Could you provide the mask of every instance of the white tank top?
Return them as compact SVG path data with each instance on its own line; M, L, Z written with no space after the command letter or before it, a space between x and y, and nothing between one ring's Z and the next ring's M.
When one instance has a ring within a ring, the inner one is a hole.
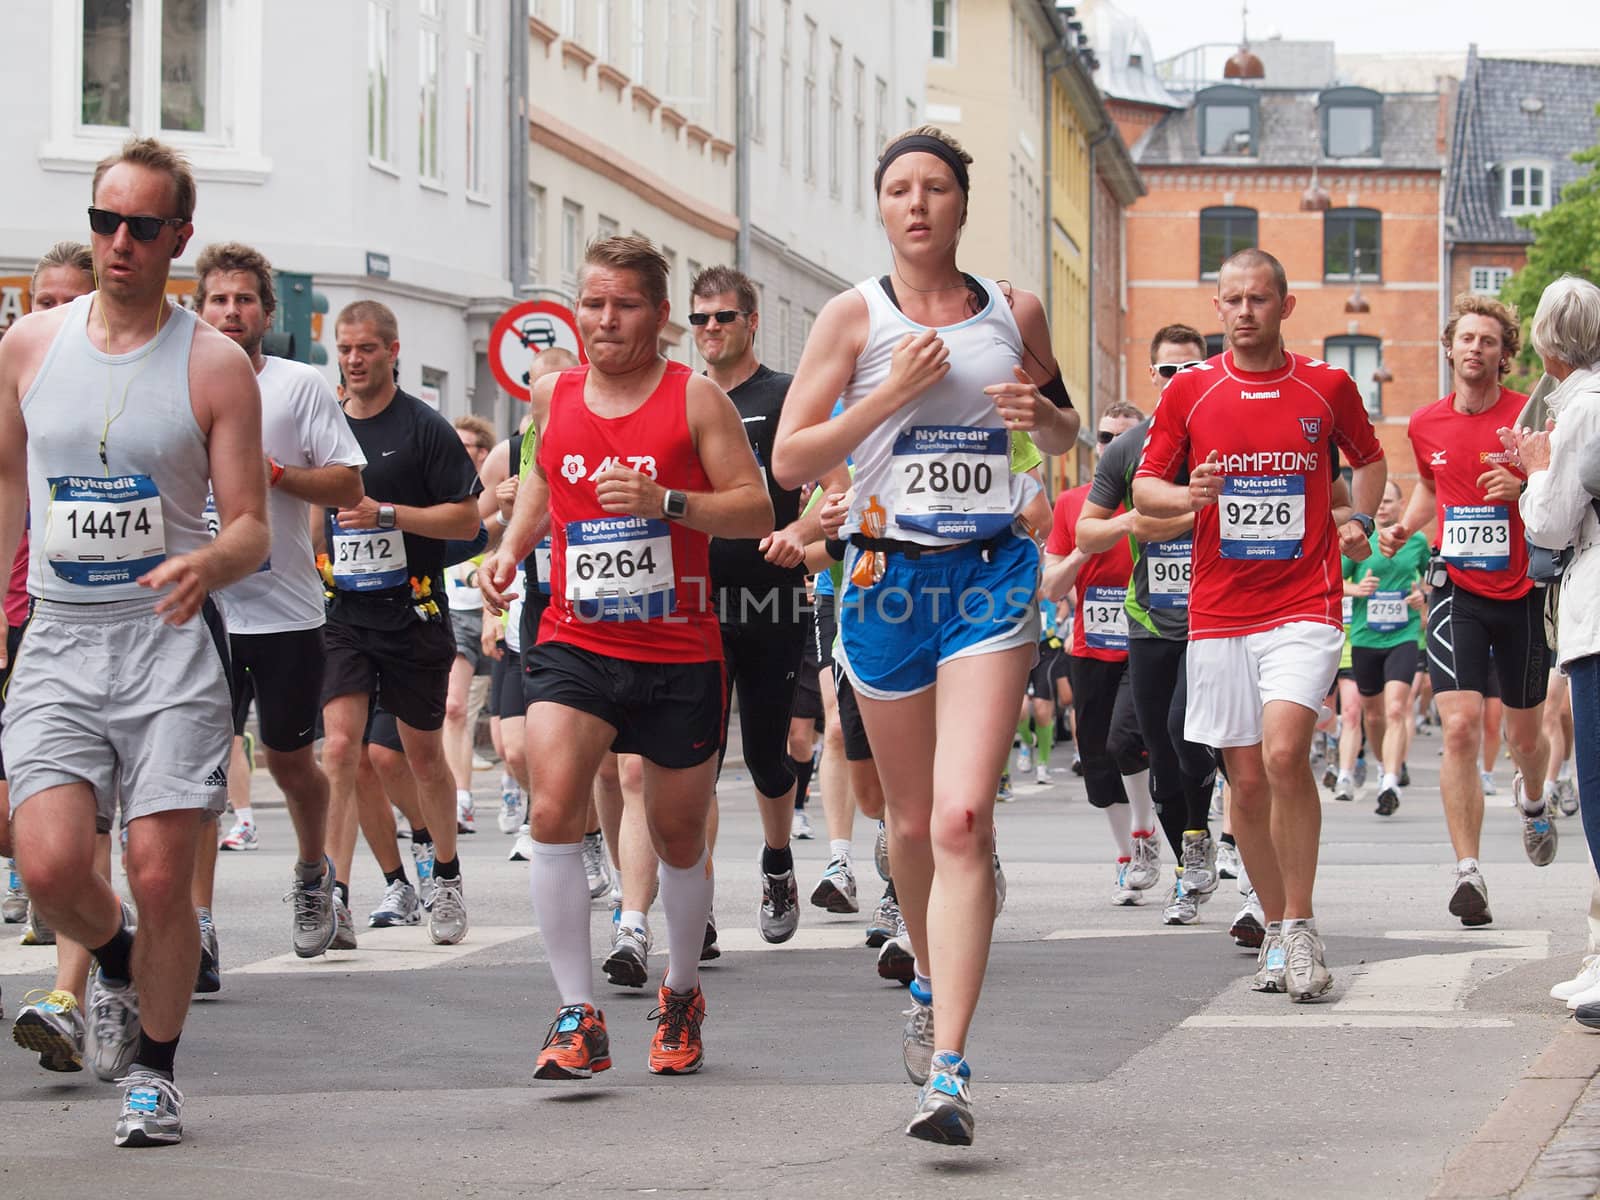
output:
M950 369L944 378L866 435L851 457L855 468L853 508L842 531L942 546L994 537L1010 527L1026 501L1025 487L1009 470L1009 435L985 387L1016 381L1012 369L1022 363L1023 341L1007 300L992 280L978 279L989 298L981 313L936 331L949 351ZM894 349L905 336L929 328L912 321L890 301L879 280L871 279L856 285L868 304L869 328L866 343L840 399L846 408L860 402L889 378Z
M205 513L209 489L209 457L205 438L192 412L189 385L189 359L197 318L182 307L169 306L158 336L132 352L110 356L95 348L86 332L93 294L76 299L20 406L28 435L30 558L28 590L36 598L90 604L154 596L136 580L165 559L196 551L211 541Z

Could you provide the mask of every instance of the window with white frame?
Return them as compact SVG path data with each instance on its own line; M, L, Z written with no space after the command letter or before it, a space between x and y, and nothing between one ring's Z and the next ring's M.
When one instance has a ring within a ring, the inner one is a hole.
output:
M766 106L765 102L766 52L766 41L764 28L753 27L751 31L751 77L750 81L751 139L758 144L765 141ZM754 10L752 21L756 20L754 14L762 11L762 6Z
M602 214L597 217L597 239L603 240L618 236L620 232L619 221Z
M1507 166L1502 173L1505 181L1503 210L1506 215L1516 215L1545 212L1552 206L1553 200L1550 194L1548 166L1538 163L1515 163Z
M219 99L220 14L217 0L83 0L77 12L68 14L79 18L77 122L81 128L160 134L221 135L222 129Z
M367 141L369 161L384 164L392 163L392 134L394 42L394 13L387 0L368 0Z
M817 53L818 29L815 21L805 18L805 30L804 93L802 107L802 144L803 178L813 184L816 180L816 162L815 133L817 97Z
M955 59L955 0L931 0L932 20L932 59L942 63L953 63Z
M526 218L525 241L528 256L529 276L535 283L544 279L546 259L545 250L546 194L542 186L529 183Z
M442 0L421 0L419 9L418 142L418 174L424 182L441 183L443 176L440 154L443 58Z
M592 0L595 15L596 29L594 50L600 62L610 64L613 60L613 32L614 10L613 0Z
M569 200L563 202L561 245L561 271L563 284L575 290L578 272L584 254L583 225L583 210L581 206Z
M780 298L778 305L778 337L780 360L784 370L791 370L794 365L791 336L792 322L792 303L787 299Z
M706 54L709 108L706 122L710 128L720 131L726 129L721 108L722 99L721 92L722 73L720 66L722 59L723 31L721 20L721 6L713 3L710 9Z
M579 39L579 5L578 0L561 0L560 31L563 37L571 39Z
M469 194L480 195L485 193L484 144L486 114L489 101L485 85L486 43L486 0L467 0L467 15L465 63L465 128L464 132L466 188Z
M631 66L630 71L633 82L640 87L648 88L649 74L649 0L632 0Z
M1470 275L1470 290L1475 293L1490 296L1497 296L1513 273L1513 269L1506 267L1480 266L1471 268Z
M1327 363L1344 369L1356 384L1362 395L1369 416L1375 418L1383 416L1382 397L1382 385L1376 377L1382 365L1382 342L1376 337L1365 335L1341 335L1326 338L1323 357Z
M839 41L830 41L829 114L829 194L836 199L842 195L843 163L842 158L843 68L843 50Z
M867 151L865 140L865 68L861 60L857 59L853 63L853 97L854 169L855 177L853 189L854 207L858 212L863 210L865 199Z
M874 138L871 155L874 159L881 154L887 143L888 133L888 85L884 79L878 76L875 80L875 105Z
M780 47L780 164L787 168L792 160L791 126L792 62L792 9L791 0L781 0L780 19L782 24Z

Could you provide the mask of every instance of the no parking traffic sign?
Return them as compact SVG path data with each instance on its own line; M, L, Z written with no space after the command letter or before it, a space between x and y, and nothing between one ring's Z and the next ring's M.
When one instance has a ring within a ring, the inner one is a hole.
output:
M497 382L512 396L525 403L530 402L529 371L533 356L557 346L573 352L581 362L588 362L578 333L573 312L563 305L547 300L521 302L508 310L497 320L491 333L489 348L490 365Z

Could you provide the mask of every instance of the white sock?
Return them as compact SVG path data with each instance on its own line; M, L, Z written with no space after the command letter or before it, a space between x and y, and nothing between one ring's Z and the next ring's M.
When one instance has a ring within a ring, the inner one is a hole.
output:
M534 840L529 872L532 904L562 1005L593 1004L589 893L582 855L582 843L545 844Z
M236 820L239 824L254 825L253 812L253 807L248 805L242 806L235 805L234 809Z
M456 789L456 800L458 808L464 808L470 806L472 802L472 796L470 790L460 789Z
M1571 779L1573 774L1573 759L1569 758L1561 762L1558 772L1558 779L1565 781Z
M1522 810L1529 814L1538 814L1544 809L1545 803L1543 794L1544 780L1539 780L1539 791L1537 795L1530 794L1528 781L1524 777L1523 784L1523 801L1521 805Z
M661 907L667 923L669 960L664 984L673 992L689 992L698 986L700 953L714 895L714 878L707 864L708 852L703 852L697 863L686 869L675 868L662 861L659 867Z
M1337 782L1342 783L1353 783L1353 773L1342 769L1338 771Z
M634 910L620 911L618 924L620 928L639 929L646 928L646 918L643 912Z
M1149 770L1144 770L1122 777L1123 786L1128 797L1131 810L1132 828L1146 832L1155 830L1154 802L1149 790Z
M842 859L849 863L852 857L852 842L848 839L830 839L830 852L831 856Z
M1465 857L1458 860L1458 873L1464 873L1477 872L1479 869L1479 863L1477 859L1473 857Z
M510 793L514 790L519 790L519 785L512 775L507 772L503 771L501 778L501 790L502 794Z
M1390 789L1399 790L1399 779L1398 775L1385 772L1382 777L1380 789Z
M1112 804L1105 809L1119 857L1131 858L1133 852L1132 831L1132 813L1130 804Z

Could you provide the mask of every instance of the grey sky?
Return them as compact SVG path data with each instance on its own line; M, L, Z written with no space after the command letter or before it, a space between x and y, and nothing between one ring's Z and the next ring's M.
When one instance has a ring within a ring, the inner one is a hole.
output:
M1484 52L1570 48L1600 48L1600 28L1577 16L1589 5L1558 0L1460 0L1340 0L1336 3L1307 3L1303 0L1254 0L1249 6L1249 30L1252 41L1280 34L1286 39L1333 40L1340 52L1459 51L1464 55L1468 42L1476 41ZM1149 34L1157 60L1168 58L1200 43L1235 41L1240 33L1240 4L1219 0L1116 0L1119 7L1137 17Z

